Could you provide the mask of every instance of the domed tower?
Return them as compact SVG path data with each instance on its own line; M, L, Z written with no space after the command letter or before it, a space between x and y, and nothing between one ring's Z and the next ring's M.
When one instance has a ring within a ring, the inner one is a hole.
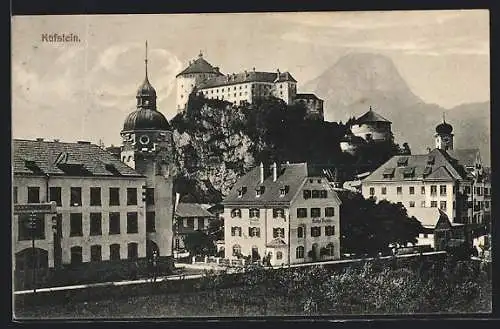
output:
M450 151L453 150L453 128L450 124L446 123L444 113L443 114L443 122L436 126L435 142L435 146L437 149L441 149L446 151Z
M172 254L172 240L173 234L172 230L174 195L173 190L173 141L171 128L165 116L157 110L157 98L155 90L149 81L147 67L147 41L146 44L145 71L145 79L138 89L136 96L136 110L129 114L125 120L121 134L123 144L121 154L122 161L146 177L146 185L142 195L145 195L145 212L147 225L147 253L149 257L155 249L159 254L161 264L170 266Z

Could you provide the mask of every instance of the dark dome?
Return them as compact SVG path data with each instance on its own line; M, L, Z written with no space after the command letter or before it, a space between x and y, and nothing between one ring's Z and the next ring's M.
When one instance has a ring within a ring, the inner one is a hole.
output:
M123 131L142 130L170 130L170 126L167 120L162 113L155 110L141 108L129 114L124 122Z
M449 134L452 132L453 128L452 126L444 121L442 121L444 122L436 126L436 132L442 134Z
M139 87L137 93L137 97L141 97L146 96L156 97L156 92L154 88L150 83L147 77L147 75L144 81Z

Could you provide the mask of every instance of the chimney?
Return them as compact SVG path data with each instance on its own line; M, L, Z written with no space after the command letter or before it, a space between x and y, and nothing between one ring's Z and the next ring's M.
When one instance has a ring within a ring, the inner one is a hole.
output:
M36 141L40 142L44 141L44 138L36 138Z
M253 72L255 72L255 67L253 67Z
M276 182L277 178L277 165L275 161L272 166L273 178L273 182Z
M57 139L52 140L55 142L59 142L61 140Z
M260 164L260 183L261 185L264 181L264 166L262 162Z
M214 70L218 73L220 73L220 71L219 67L214 67Z

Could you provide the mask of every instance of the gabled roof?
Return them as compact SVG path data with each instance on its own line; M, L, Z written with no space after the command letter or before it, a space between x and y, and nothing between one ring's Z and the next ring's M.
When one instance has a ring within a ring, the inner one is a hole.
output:
M13 173L16 175L37 175L44 174L66 176L115 176L138 177L144 177L123 163L111 153L101 148L97 145L86 142L70 143L13 139L13 155L12 159Z
M383 117L371 109L363 115L357 119L355 120L355 124L367 123L380 122L385 122L390 123L392 122L388 120Z
M199 89L210 88L214 87L245 83L252 82L261 82L272 83L282 81L291 81L296 82L289 72L284 72L280 73L278 78L278 73L272 72L248 71L236 73L226 75L222 75L209 79L205 81L200 84Z
M176 210L175 211L175 216L184 218L187 217L213 217L214 215L205 209L203 208L201 204L193 203L179 203Z
M311 99L322 100L319 97L312 93L299 93L297 94L296 95L296 99Z
M455 159L462 165L469 167L473 167L476 163L476 158L477 160L480 156L480 152L478 148L475 148L471 149L457 149L448 151L448 154Z
M413 181L448 181L463 180L467 178L464 170L450 158L446 152L439 149L434 149L427 154L419 155L400 155L394 156L378 168L369 176L363 180L363 183L370 182L379 182L402 181L406 180ZM413 175L409 177L405 177L405 170L408 168L413 168ZM387 173L393 169L394 175L387 177ZM405 162L404 166L397 165ZM401 160L407 160L406 162Z
M320 167L309 166L305 163L297 163L293 164L283 164L278 170L277 182L273 182L272 174L269 174L269 170L265 170L268 174L261 185L260 180L260 166L255 167L239 179L228 194L221 204L237 206L266 205L287 206L295 197L304 184L306 184L306 178L311 177L324 177L323 171ZM340 203L337 195L325 179L324 189L330 191L331 195ZM256 190L260 190L263 186L263 193L258 198L256 195ZM286 191L285 195L281 196L282 188ZM240 191L244 191L240 197Z
M438 209L439 211L439 215L440 215L435 227L437 229L450 229L451 227L452 226L450 221L449 218L445 212L440 209Z
M205 60L202 56L202 54L200 54L198 58L191 63L190 64L190 65L176 76L177 77L181 75L195 73L213 73L217 74L222 75L218 70Z

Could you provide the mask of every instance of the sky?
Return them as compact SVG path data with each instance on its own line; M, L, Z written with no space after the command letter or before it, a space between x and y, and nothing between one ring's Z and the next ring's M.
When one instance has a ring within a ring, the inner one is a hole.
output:
M356 52L382 54L391 58L412 91L426 102L449 108L463 103L488 101L490 96L489 59L489 12L485 10L464 10L460 11L354 12L214 14L139 15L16 16L12 18L12 137L32 139L39 137L64 141L88 140L97 143L101 140L106 145L121 143L119 134L126 116L135 109L135 92L144 78L145 41L148 41L149 79L158 94L158 109L170 120L175 114L175 75L183 69L202 51L206 60L226 74L255 68L262 71L290 71L298 82L298 88L321 74L345 54ZM44 33L72 33L80 38L79 43L51 43L41 41Z

